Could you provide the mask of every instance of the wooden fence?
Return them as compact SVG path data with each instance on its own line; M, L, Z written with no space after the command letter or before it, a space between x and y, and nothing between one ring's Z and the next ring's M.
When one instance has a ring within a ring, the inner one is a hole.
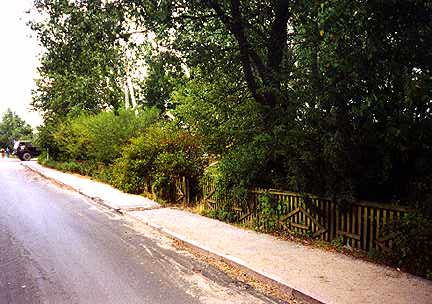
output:
M259 189L258 188L249 190L247 199L241 202L230 202L229 209L236 214L236 221L243 224L252 223L261 227L269 224L267 218L263 219L263 215L260 211L259 197L265 195L269 197L273 204L277 204L277 208L274 208L275 218L271 224L273 229L304 234L330 242L336 239L348 246L367 251L371 250L388 251L392 246L392 235L384 232L383 228L387 225L399 220L411 210L401 207L360 201L355 203L339 206L333 201L315 196L283 191ZM213 185L205 185L203 189L203 201L209 209L222 209L223 200L218 200L214 198L215 189Z
M190 186L190 182L187 178L183 177L175 180L174 184L173 195L175 203L180 203L180 202L185 205L189 205L191 202Z

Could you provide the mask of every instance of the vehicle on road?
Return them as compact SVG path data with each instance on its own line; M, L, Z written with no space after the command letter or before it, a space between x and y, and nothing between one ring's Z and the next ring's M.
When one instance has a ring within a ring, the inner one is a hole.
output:
M40 149L33 145L34 144L30 141L21 141L19 140L15 142L13 150L13 154L17 156L21 161L28 161L35 157L39 156L41 152Z

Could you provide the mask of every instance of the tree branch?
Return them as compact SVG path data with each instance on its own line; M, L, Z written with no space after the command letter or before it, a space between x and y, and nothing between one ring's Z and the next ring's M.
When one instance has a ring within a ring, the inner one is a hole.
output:
M284 51L286 47L287 43L288 35L287 29L289 16L290 16L288 8L289 8L289 0L277 0L275 6L275 19L271 31L270 39L267 47L268 49L268 57L269 67L272 72L278 74L280 73L281 65L283 58ZM272 75L272 78L277 78L277 75ZM280 86L278 83L278 87Z

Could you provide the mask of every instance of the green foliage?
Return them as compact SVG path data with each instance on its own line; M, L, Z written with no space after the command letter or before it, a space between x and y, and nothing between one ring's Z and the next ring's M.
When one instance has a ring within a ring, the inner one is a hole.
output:
M392 250L388 253L387 257L392 262L399 266L404 268L414 273L425 276L432 274L432 253L430 249L432 248L432 219L424 216L424 215L412 213L414 214L407 214L399 221L392 223L386 227L384 233L392 235Z
M120 156L122 147L132 138L137 136L147 128L158 120L159 116L159 111L155 108L151 108L149 109L141 110L137 112L129 110L120 110L116 113L110 112L103 112L91 118L88 124L90 135L89 139L91 143L89 149L88 157L97 161L102 162L109 163Z
M425 143L432 141L430 106L431 82L425 79L430 79L430 61L432 54L428 51L431 46L424 36L426 32L430 32L430 20L424 18L431 13L431 7L426 5L426 1L383 2L333 1L324 3L319 8L312 2L306 2L300 6L294 27L300 34L296 51L299 55L298 72L302 77L295 80L299 87L304 86L308 89L297 93L301 104L300 119L283 143L286 152L282 154L287 172L286 183L294 190L306 191L333 197L341 201L359 198L383 201L397 200L410 201L413 206L419 203L430 205L430 187L426 186L430 176L431 163L425 157L431 154L430 145ZM322 29L322 35L316 32Z
M201 74L199 70L195 70L191 72L195 78L188 81L183 85L177 87L172 96L172 101L176 107L174 113L194 134L198 134L202 139L204 148L209 152L215 154L222 154L229 148L235 144L247 143L257 133L257 128L261 123L256 102L250 98L243 98L237 95L236 82L231 82L221 74L219 79L212 82L201 79Z
M258 201L257 212L259 221L255 224L255 228L259 231L270 232L276 231L279 227L279 217L281 205L268 193L264 193L258 197Z
M248 187L258 185L265 185L267 179L272 172L265 171L269 157L269 142L270 138L267 134L256 135L249 143L233 147L221 159L218 165L218 169L219 173L216 182L218 195L227 195L230 199L243 200Z
M112 178L112 172L110 167L104 164L91 161L58 161L46 158L46 154L39 157L38 162L43 165L49 167L62 171L67 172L74 173L90 177L109 184Z
M331 241L331 244L337 248L338 250L342 250L342 249L345 245L345 241L343 236L340 236Z
M355 199L364 199L382 201L407 201L416 204L431 205L430 173L432 164L430 160L432 135L430 63L432 58L431 33L431 8L427 1L384 1L372 2L343 0L320 2L312 1L263 3L255 0L247 3L235 1L230 6L222 1L174 1L167 3L140 2L137 6L129 6L129 12L156 34L155 41L173 50L190 69L191 80L173 90L172 98L176 107L176 113L194 133L202 135L206 151L219 155L222 161L235 154L240 155L252 138L262 133L269 137L265 163L258 159L255 167L270 174L251 174L240 170L227 175L238 175L237 182L226 182L227 187L241 187L259 184L328 196L345 203Z
M13 149L13 141L21 139L32 139L33 133L31 126L29 125L15 113L8 109L3 115L2 120L0 123L0 147L3 148L9 147L9 149Z
M135 111L121 109L116 113L112 111L108 112L102 112L98 114L82 114L77 117L72 117L58 124L55 130L52 130L52 140L58 151L56 158L66 160L91 160L97 162L111 163L120 156L122 147L132 138L135 137L152 124L158 119L159 113L156 108L140 110L137 114ZM47 137L46 140L51 140Z
M163 195L163 199L172 198L170 189L174 189L173 183L178 179L182 177L188 178L192 183L196 182L202 171L204 161L203 154L199 142L196 137L191 135L185 130L174 125L153 125L147 129L141 135L136 138L132 139L130 144L123 149L121 157L115 161L113 170L114 174L113 181L116 186L123 190L136 193L149 192L152 188L157 192L162 194L161 184L167 187Z
M179 59L175 56L167 52L166 52L155 55L149 54L146 61L148 68L147 74L144 81L141 85L141 95L142 103L147 106L154 106L161 110L169 109L173 107L171 100L171 95L175 88L183 83L186 78Z
M51 120L46 120L44 124L38 127L37 126L36 140L36 144L39 146L43 153L40 157L46 158L48 153L49 158L59 159L60 149L57 143L54 138L54 135L58 128L58 122Z
M41 44L45 50L42 56L41 65L38 70L40 76L36 81L37 87L33 94L33 106L44 114L45 119L51 119L55 116L78 115L83 111L97 112L102 109L117 108L123 95L121 77L124 70L124 61L120 46L119 35L121 31L124 18L122 10L117 7L115 3L105 3L93 0L77 1L48 1L34 0L34 8L42 15L47 17L42 20L30 22L31 27L37 35Z
M232 211L231 207L229 204L225 204L220 208L218 208L214 210L210 210L207 214L207 216L212 218L231 223L234 222L237 218L236 214Z

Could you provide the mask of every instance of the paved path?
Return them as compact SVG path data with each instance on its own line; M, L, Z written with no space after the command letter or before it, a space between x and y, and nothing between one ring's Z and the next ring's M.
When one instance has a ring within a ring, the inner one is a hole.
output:
M111 186L103 183L93 181L89 178L74 174L69 174L41 166L34 161L22 163L35 170L47 178L56 180L58 182L63 184L88 197L99 201L114 209L119 210L150 209L161 207L158 203L139 195L126 194Z
M267 235L245 230L214 220L176 209L163 208L151 210L130 212L129 214L151 226L159 229L168 234L214 254L233 261L269 278L273 279L324 303L401 303L432 304L432 282L415 276L397 271L391 268L374 264L342 255L300 245L294 242L284 241ZM62 175L53 170L50 176L54 178ZM43 170L36 164L29 164L36 170ZM86 180L89 184L99 184L92 181Z

